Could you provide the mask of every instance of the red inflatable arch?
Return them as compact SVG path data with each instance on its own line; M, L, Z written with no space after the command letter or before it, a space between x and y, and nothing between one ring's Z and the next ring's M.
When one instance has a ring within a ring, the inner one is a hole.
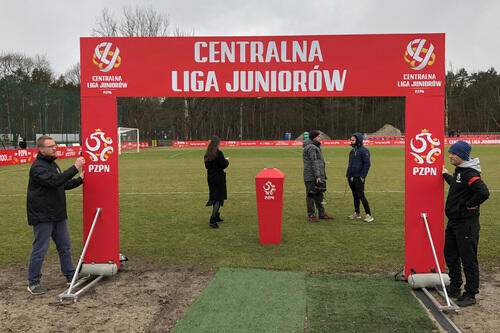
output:
M444 130L445 34L411 34L286 36L119 38L81 38L81 71L82 145L87 160L83 199L84 211L84 238L86 239L97 207L104 208L83 262L113 262L119 265L119 211L118 198L117 97L263 97L404 96L406 100L405 194L405 278L413 270L418 273L429 272L436 267L420 213L427 213L440 263L443 269L444 218L443 214L444 199L441 172L444 150Z

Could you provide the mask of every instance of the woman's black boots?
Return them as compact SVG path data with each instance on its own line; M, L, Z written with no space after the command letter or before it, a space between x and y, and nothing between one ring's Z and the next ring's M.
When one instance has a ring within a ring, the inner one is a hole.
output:
M212 216L210 218L210 227L214 228L218 228L220 226L218 226L216 217Z
M224 221L224 220L220 218L220 213L217 213L215 217L215 221L217 222L221 222Z

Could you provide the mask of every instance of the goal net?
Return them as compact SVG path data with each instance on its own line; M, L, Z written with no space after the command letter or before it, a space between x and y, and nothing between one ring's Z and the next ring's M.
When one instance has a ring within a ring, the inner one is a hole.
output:
M134 128L118 127L118 145L119 153L120 155L123 151L138 152L140 147L139 142L139 128Z

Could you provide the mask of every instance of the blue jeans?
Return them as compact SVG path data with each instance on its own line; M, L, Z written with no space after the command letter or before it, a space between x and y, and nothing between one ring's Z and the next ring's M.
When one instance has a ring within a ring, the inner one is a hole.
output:
M33 226L34 240L28 266L28 281L29 285L39 284L42 276L41 270L43 262L49 246L50 238L54 240L59 255L61 271L66 278L72 278L75 271L74 267L72 263L69 231L68 230L66 220L62 220L57 222L47 222L39 223Z

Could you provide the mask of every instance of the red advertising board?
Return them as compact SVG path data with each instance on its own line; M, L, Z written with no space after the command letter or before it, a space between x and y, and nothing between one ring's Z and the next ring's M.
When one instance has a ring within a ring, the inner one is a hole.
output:
M121 150L130 150L137 149L138 144L140 149L147 148L149 147L149 143L147 142L139 142L139 144L136 143L138 142L122 142L121 145Z
M294 140L290 141L280 140L257 140L253 141L220 141L220 147L301 147L304 141L300 140ZM444 138L444 145L450 145L459 140L463 140L468 142L472 145L500 145L500 136L497 138L494 136L481 135L474 138ZM362 142L366 146L405 146L405 138L400 136L395 137L370 137ZM207 147L210 141L172 141L172 147L177 148ZM323 146L350 146L350 140L322 140L321 142Z
M30 148L32 149L10 149L0 150L0 166L9 165L32 163L36 158L39 149ZM77 157L80 153L81 147L76 146L74 147L57 147L56 153L57 159L72 158Z
M431 170L443 164L444 124L445 34L415 34L274 36L218 37L105 38L81 38L81 89L82 101L82 132L88 137L92 130L116 124L116 111L110 100L119 97L299 97L352 96L406 96L405 184L406 276L413 270L425 274L435 267L433 256L427 254L430 247L421 233L422 226L417 215L423 209L428 214L436 248L443 249L443 179ZM103 188L118 187L117 178L107 179L109 175L93 173L86 182L88 187L84 191L84 225L90 224L88 213L96 208L85 200ZM118 258L118 246L102 244L93 253L113 252L112 258ZM118 233L118 204L113 208L113 222ZM241 141L239 146L256 146L254 141ZM261 141L260 146L277 146L274 141ZM95 110L106 114L103 118L98 117ZM435 150L438 140L441 150L438 154ZM196 142L199 147L205 146L206 142ZM287 142L280 141L280 145L287 146ZM442 251L437 254L442 262ZM116 141L110 145L116 150ZM86 118L86 112L93 115ZM387 144L382 141L373 144Z

